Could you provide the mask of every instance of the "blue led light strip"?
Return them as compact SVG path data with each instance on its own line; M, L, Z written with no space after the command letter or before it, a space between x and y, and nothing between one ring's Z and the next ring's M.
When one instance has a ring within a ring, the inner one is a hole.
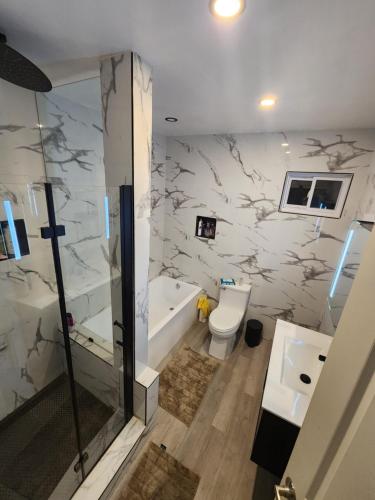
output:
M344 263L350 244L353 237L354 231L354 229L351 229L348 234L342 254L333 280L329 294L329 297L332 298L335 292L337 285Z
M21 255L19 243L14 220L11 203L9 200L4 200L3 203L4 208L8 222L9 229L12 243L15 257L16 261L21 259Z
M108 196L104 196L104 201L105 219L105 229L106 239L109 240L110 238L110 229L109 210L109 203Z

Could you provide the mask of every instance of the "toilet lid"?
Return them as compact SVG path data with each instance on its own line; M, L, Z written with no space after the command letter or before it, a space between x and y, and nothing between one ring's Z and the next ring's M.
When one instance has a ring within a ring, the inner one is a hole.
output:
M241 314L237 311L227 308L217 307L211 314L209 320L213 328L219 332L225 332L233 329L237 327L241 321Z

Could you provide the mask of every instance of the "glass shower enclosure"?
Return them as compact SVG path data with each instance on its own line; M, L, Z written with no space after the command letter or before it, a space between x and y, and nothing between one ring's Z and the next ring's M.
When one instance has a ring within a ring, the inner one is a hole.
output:
M133 267L132 186L106 187L104 172L99 78L58 87L48 94L37 96L41 142L45 165L46 177L35 182L26 182L22 179L12 184L0 184L0 458L0 498L15 499L69 499L132 416L133 352Z

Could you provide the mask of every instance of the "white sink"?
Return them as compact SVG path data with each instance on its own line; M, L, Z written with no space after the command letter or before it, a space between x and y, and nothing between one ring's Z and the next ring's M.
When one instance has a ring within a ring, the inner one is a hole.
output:
M333 338L323 334L278 319L275 333L262 403L263 408L300 427L302 424L324 363L318 356L326 356Z
M322 365L322 363L319 359L319 355L323 352L321 348L315 345L300 339L291 337L284 337L284 343L283 362L281 376L281 383L296 391L306 394L312 394L312 381L318 379ZM301 378L302 373L311 379L310 383L303 382Z

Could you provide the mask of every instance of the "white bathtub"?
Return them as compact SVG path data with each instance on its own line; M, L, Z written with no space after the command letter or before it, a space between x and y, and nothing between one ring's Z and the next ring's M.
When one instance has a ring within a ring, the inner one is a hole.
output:
M151 368L155 368L193 324L197 316L196 304L201 288L166 276L159 276L151 281L149 285L149 330L148 363Z

